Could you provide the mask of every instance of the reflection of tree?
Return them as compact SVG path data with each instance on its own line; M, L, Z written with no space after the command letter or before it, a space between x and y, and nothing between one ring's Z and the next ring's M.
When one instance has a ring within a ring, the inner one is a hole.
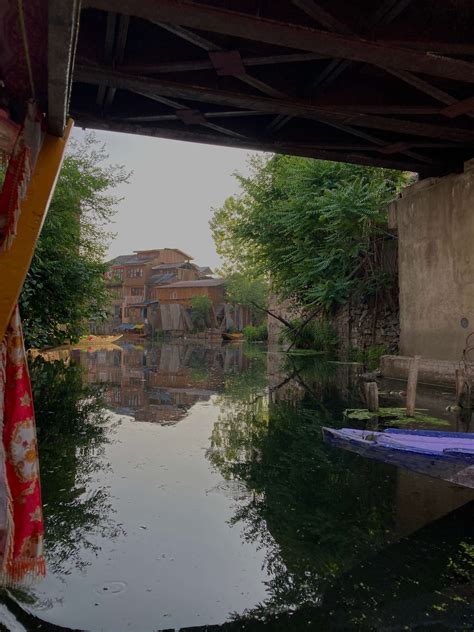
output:
M105 444L110 440L111 428L98 387L83 386L83 374L81 368L74 364L67 366L61 361L47 362L38 356L31 364L30 368L36 413L40 458L45 521L46 552L50 569L57 572L65 572L72 564L80 567L85 564L81 556L81 549L99 550L93 539L98 534L114 537L119 531L110 518L111 508L108 489L93 489L92 482L95 474L104 468L103 456Z
M215 400L221 411L218 422L214 426L211 437L211 446L206 454L214 466L218 468L226 478L235 478L236 474L233 470L240 463L244 463L253 456L246 452L253 451L256 440L254 435L265 431L265 421L268 404L268 399L264 391L266 380L265 368L266 370L265 353L251 354L249 366L245 372L234 371L227 373L224 377L224 389L223 394L218 395ZM231 469L227 467L232 464Z
M294 379L305 384L301 394L307 407L290 402L269 402L268 398L259 396L259 380L250 380L248 389L233 389L230 397L220 399L221 415L213 430L208 457L226 478L242 480L251 494L239 504L232 522L244 524L244 538L263 547L267 552L265 564L270 577L268 584L269 598L254 611L254 615L282 611L317 603L329 585L350 566L379 549L387 538L386 525L390 524L394 484L392 476L379 465L327 447L322 442L321 429L323 425L335 423L325 407L315 402L314 387L322 378L302 366L293 367Z

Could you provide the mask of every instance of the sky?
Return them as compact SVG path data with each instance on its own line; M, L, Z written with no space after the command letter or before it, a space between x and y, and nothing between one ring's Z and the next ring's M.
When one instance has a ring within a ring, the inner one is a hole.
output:
M117 235L109 250L110 257L131 253L135 250L159 248L163 247L178 248L193 256L196 263L216 268L221 262L216 252L208 223L212 213L211 208L221 206L227 197L240 191L232 172L248 173L247 158L252 152L244 150L212 146L119 133L97 131L96 137L105 143L110 162L123 165L127 171L133 171L129 183L114 189L114 194L123 198L118 207L118 211L110 228ZM72 136L79 141L86 133L80 129L75 129Z

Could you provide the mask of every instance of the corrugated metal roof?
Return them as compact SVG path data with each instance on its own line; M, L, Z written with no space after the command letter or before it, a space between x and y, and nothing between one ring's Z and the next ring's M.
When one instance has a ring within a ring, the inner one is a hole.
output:
M185 281L181 281L173 283L166 285L166 289L171 288L204 287L210 287L221 286L225 285L225 279L203 279L201 280Z
M147 261L136 256L137 255L132 254L130 255L121 255L115 258L108 262L108 266L126 265L135 264L139 264L143 265Z
M169 272L171 273L163 274L152 275L149 280L149 284L160 285L165 285L171 282L177 278L175 273Z
M186 259L192 260L194 258L189 255L183 251L177 248L170 248L164 247L166 248L161 248L145 250L138 250L133 252L138 253L140 253L145 254L164 251L172 251L180 254Z
M207 266L198 266L198 270L203 274L209 275L214 273L213 272L211 268Z
M152 267L153 270L173 269L184 268L191 269L196 266L193 265L195 264L191 264L187 262L181 262L177 263L165 263L157 265Z

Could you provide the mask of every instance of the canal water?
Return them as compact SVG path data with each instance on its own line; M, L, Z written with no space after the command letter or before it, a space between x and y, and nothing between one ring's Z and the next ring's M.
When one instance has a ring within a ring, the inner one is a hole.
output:
M355 367L306 356L289 356L257 346L226 344L213 346L179 343L148 345L123 344L103 349L76 351L66 363L37 359L31 369L37 413L45 515L48 574L43 582L22 590L10 590L0 598L0 620L7 631L51 630L123 631L200 630L474 630L474 494L469 490L410 473L326 446L320 437L323 425L341 426L343 409L361 405Z

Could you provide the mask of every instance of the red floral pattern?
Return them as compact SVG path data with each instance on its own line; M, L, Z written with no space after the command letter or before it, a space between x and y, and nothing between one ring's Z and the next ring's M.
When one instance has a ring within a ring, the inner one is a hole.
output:
M1 560L3 564L3 583L10 584L23 581L28 575L41 576L45 574L45 564L43 554L43 523L37 445L31 387L29 378L18 309L16 308L3 343L3 354L0 352L0 361L5 363L2 374L4 383L3 402L0 400L0 409L3 403L3 454L5 461L5 480L0 480L0 504L3 497L8 500L7 525L0 525L0 536L3 528L6 536L4 543ZM0 385L0 397L3 391Z

